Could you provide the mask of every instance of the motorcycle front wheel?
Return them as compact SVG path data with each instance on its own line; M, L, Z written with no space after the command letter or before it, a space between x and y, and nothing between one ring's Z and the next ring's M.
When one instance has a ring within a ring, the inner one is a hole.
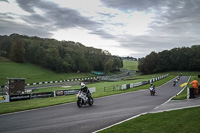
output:
M77 105L79 108L82 107L83 103L82 104L82 99L80 97L77 101Z

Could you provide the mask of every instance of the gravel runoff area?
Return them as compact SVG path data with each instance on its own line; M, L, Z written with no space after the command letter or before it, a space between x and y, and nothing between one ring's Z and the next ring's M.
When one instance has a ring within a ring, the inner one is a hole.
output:
M182 100L170 100L167 102L155 108L150 112L148 113L156 113L160 112L169 111L181 109L187 108L196 107L200 106L200 95L199 95L197 96L195 97L197 98Z

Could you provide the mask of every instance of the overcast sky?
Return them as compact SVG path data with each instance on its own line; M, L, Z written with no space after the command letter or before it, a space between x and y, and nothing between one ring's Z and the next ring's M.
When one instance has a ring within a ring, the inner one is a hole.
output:
M200 0L0 0L0 35L8 35L15 33L31 36L36 36L44 38L53 38L60 41L62 40L79 42L86 46L91 46L95 48L99 48L104 50L108 50L112 55L125 56L130 56L138 58L144 57L153 51L158 52L165 50L169 50L176 47L191 47L189 46L200 44Z

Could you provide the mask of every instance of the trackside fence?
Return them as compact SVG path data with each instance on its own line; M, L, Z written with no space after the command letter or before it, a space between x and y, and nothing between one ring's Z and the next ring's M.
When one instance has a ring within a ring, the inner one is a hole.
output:
M73 90L60 90L52 92L45 92L35 93L27 94L11 95L4 95L0 96L0 103L8 102L17 101L24 100L33 99L40 98L55 97L60 96L73 95L77 94L80 90L81 89L75 89ZM91 93L96 92L96 88L94 86L93 88L89 88L89 89Z
M116 85L112 86L104 87L104 92L113 91L124 90L136 87L143 85L144 85L155 82L162 79L166 77L168 77L169 74L166 74L164 75L150 79L150 80L138 82L137 83L133 83L120 85Z
M110 86L104 87L104 92L105 92L108 91L106 92L113 91L117 91L121 90L121 86L119 85L113 85L115 86Z

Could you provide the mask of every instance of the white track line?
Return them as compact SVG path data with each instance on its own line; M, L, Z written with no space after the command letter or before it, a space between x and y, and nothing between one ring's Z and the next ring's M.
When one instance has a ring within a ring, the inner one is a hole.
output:
M93 132L91 133L96 133L104 130L114 126L117 125L121 124L122 123L130 120L138 117L142 115L144 115L148 113L149 112L147 112L139 114L127 119L114 124L99 130Z
M157 111L153 112L148 112L153 114L155 113L158 113L171 111L183 109L191 108L196 107L200 107L200 105L192 105L194 106L189 106L176 108L169 109Z

